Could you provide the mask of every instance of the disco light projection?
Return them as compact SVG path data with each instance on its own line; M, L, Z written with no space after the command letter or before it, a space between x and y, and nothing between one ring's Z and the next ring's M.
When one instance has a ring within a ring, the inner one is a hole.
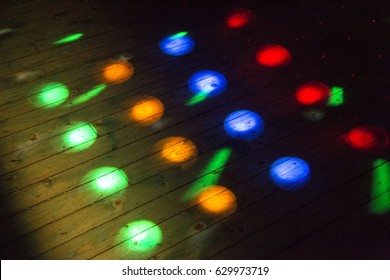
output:
M215 71L211 70L205 70L194 73L189 79L188 86L190 91L195 94L194 99L199 98L203 100L210 96L215 96L220 94L225 91L227 85L227 81L225 77L221 74Z
M148 126L160 120L164 113L164 106L162 102L158 99L154 97L150 96L144 96L142 100L139 101L132 106L129 111L129 118L133 121L138 125L143 126Z
M100 192L108 193L106 192L112 193L119 190L124 189L128 186L128 179L126 175L122 170L115 167L104 166L93 170L87 173L84 177L84 182L91 182L93 190Z
M204 188L217 184L220 177L224 168L230 157L232 152L231 148L226 147L217 151L213 156L206 167L202 171L196 180L186 192L183 197L183 201L188 201L192 199L198 195Z
M309 180L311 171L309 165L303 160L299 158L293 157L282 157L276 161L271 165L270 174L272 182L278 187L287 190L298 190L304 187Z
M227 216L225 215L233 214L236 210L237 206L236 197L232 191L227 188L223 186L215 185L217 186L211 186L206 188L201 191L197 197L196 202L202 210L208 213L222 215Z
M373 172L371 198L370 209L370 213L377 215L382 215L388 213L390 210L390 164L387 160L381 159L374 160L373 167L374 168Z
M34 97L33 104L38 107L43 107L50 108L58 106L65 102L69 96L69 92L68 88L64 85L60 83L47 83L39 88L39 90L38 94Z
M195 45L195 44L192 38L188 36L188 32L180 32L176 34L165 38L160 41L159 46L161 50L165 53L169 55L178 56L186 55L192 51Z
M328 99L328 103L327 105L331 107L337 107L343 104L344 102L344 92L343 88L339 87L332 87L331 90L331 92Z
M183 137L170 137L166 138L159 142L162 148L160 152L160 156L164 159L170 162L177 163L181 163L185 162L189 160L197 155L197 150L195 145L190 140Z
M298 102L304 105L311 105L315 103L317 103L326 99L330 96L330 90L325 84L315 81L310 81L312 82L307 82L300 85L296 90L295 95Z
M280 45L274 44L268 44L270 45L265 45L260 48L257 52L256 54L256 58L259 63L264 66L273 68L278 67L286 66L287 65L291 62L292 58L290 53L287 49Z
M247 110L240 110L232 113L227 116L224 121L224 128L228 135L235 139L244 140L252 140L258 137L263 133L264 129L264 122L262 118L257 114L251 111Z
M226 21L226 25L230 28L237 28L242 27L246 25L250 22L253 17L253 13L249 10L245 9L240 9L240 10L234 13L228 17Z
M384 149L389 146L389 136L386 130L375 126L369 125L364 126L360 126L353 129L349 132L346 138L347 143L353 148L357 150L366 151L379 151Z
M207 98L208 94L208 92L198 92L200 93L196 94L185 103L186 106L192 106L202 102Z
M120 231L119 238L125 242L124 250L128 250L140 253L145 252L149 252L155 250L161 244L163 237L162 231L159 226L152 222L148 220L136 220L125 225Z
M53 45L57 45L62 44L73 42L81 38L84 34L82 33L75 33L60 39L54 42L53 41Z
M93 145L97 138L97 131L91 124L85 123L77 123L73 126L74 128L65 133L63 139L66 146L71 148L68 152L79 152L88 148Z
M101 74L100 80L105 84L119 84L124 82L128 80L133 76L134 72L134 68L132 64L126 61L116 61L106 66L105 66Z
M82 94L73 99L68 106L73 106L78 105L82 103L84 103L90 100L101 93L107 86L103 84L101 84L94 87L94 88L89 91Z

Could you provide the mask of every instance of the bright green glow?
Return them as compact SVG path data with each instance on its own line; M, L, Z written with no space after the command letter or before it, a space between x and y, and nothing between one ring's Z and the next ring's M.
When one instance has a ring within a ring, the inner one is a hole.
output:
M185 31L182 32L180 32L171 36L170 35L170 39L175 39L183 37L187 35L189 33Z
M203 101L207 98L209 92L205 91L194 95L191 99L187 101L185 105L188 106L192 106L197 104Z
M73 129L69 130L64 136L64 141L67 147L71 147L70 151L72 152L76 152L81 151L91 146L95 141L97 137L97 132L95 128L91 125L87 123L78 123L76 124L75 124Z
M328 106L335 107L342 105L344 102L344 92L343 88L339 87L332 87L331 89L331 93L328 100Z
M188 189L183 198L186 201L190 200L198 195L204 188L209 186L216 185L220 177L224 167L228 160L232 152L232 149L227 147L221 149L216 152L212 158L209 163L202 171L199 177L191 186L189 190Z
M370 213L380 215L389 212L390 208L390 163L383 159L377 159L373 164L374 169L373 172L373 178L371 196L372 199L370 207Z
M68 43L75 41L81 38L84 34L82 33L76 33L65 37L58 40L53 43L54 45Z
M113 167L109 167L105 166L106 167L101 167L91 171L84 177L84 181L92 181L93 187L95 190L107 192L108 191L114 192L126 188L128 185L128 180L126 174L121 170L117 168Z
M68 88L64 85L60 83L50 83L43 85L40 89L37 98L37 105L40 107L44 106L45 107L55 107L66 101L66 100L69 96L69 92Z
M105 84L102 84L95 86L93 89L87 92L80 95L74 99L72 100L71 105L77 105L88 101L99 94L100 93L107 87Z
M150 221L146 220L138 220L130 223L125 226L123 233L129 248L131 251L142 252L146 252L151 251L157 248L161 243L163 235L161 229L154 223Z

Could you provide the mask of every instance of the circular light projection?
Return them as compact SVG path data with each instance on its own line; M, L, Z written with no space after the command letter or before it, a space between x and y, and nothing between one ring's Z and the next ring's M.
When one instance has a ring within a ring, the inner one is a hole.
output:
M123 237L127 239L126 244L128 244L129 250L139 252L147 252L155 250L162 242L163 235L161 230L159 226L152 222L147 220L138 220L132 222L128 224L123 228L123 232L124 236Z
M308 82L304 83L297 88L295 93L297 101L304 105L309 105L325 100L329 97L330 93L330 88L324 84L316 81L310 81L312 82Z
M188 36L187 37L187 32L181 32L174 35L165 38L160 41L159 46L161 50L165 53L169 55L177 56L181 56L187 54L191 52L195 45L193 39Z
M271 179L275 185L283 189L288 190L298 190L304 187L309 180L311 171L309 165L303 160L299 158L293 157L283 157L274 162L271 167L270 171Z
M374 126L360 126L355 128L350 131L347 137L347 141L354 149L366 151L371 150L378 150L383 149L389 146L389 135L385 129Z
M164 106L162 102L158 99L150 96L146 96L141 100L137 101L129 110L129 118L134 121L141 126L148 126L160 120L164 113Z
M94 189L101 191L114 191L126 188L128 185L128 180L126 174L121 170L117 168L113 167L109 167L105 166L106 167L101 167L91 171L84 176L84 181L92 181Z
M132 77L134 73L134 67L129 62L125 61L116 61L107 65L103 68L102 75L101 79L103 83L107 84L109 83L114 84L118 84L122 83L126 81Z
M203 210L210 213L215 214L231 214L235 212L237 207L236 198L233 192L232 192L227 188L223 186L211 186L204 189L197 197L196 201Z
M68 88L64 85L60 83L48 83L39 88L39 92L37 96L37 105L40 106L51 107L55 107L61 104L66 101L66 100L69 96L69 92Z
M235 139L246 140L252 140L258 137L263 133L264 129L264 122L262 118L257 114L251 111L247 110L240 110L232 113L228 115L225 119L224 124L224 128L228 135Z
M256 57L257 61L262 65L268 67L281 67L289 64L290 63L292 58L290 53L287 49L280 45L274 44L270 44L262 46L258 51L257 50Z
M163 139L160 143L162 148L161 152L161 157L168 161L176 163L181 163L185 162L189 160L197 155L197 150L195 145L190 140L183 137L168 137L170 138Z
M253 13L249 10L245 9L240 9L228 17L226 21L226 25L230 28L238 28L247 25L253 17Z
M91 146L95 141L97 137L97 131L91 124L85 123L78 123L72 126L75 128L69 130L64 136L64 141L66 145L67 146L73 148L68 151L75 152L81 151Z
M221 74L215 71L211 70L204 70L198 72L194 74L189 78L188 85L191 92L198 95L198 94L202 95L213 96L218 95L225 91L227 85L227 81L225 77Z

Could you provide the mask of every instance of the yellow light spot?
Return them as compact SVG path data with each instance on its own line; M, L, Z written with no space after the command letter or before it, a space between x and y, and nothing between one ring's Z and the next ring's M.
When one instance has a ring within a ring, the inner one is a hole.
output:
M156 122L163 116L164 112L164 106L162 102L158 99L150 96L146 96L143 100L137 102L130 110L129 115L130 119L135 121L141 126L147 126L152 124Z
M163 139L160 143L162 147L161 153L161 157L168 161L176 163L181 163L185 162L189 160L197 155L197 150L195 145L190 140L183 137L168 137L170 138Z
M118 61L104 67L103 72L103 76L102 78L104 83L110 83L117 84L122 83L126 81L131 78L134 73L134 67L129 63L125 61Z
M211 186L203 190L197 197L196 201L202 209L208 212L215 214L231 214L235 212L237 207L235 195L228 188L221 186Z

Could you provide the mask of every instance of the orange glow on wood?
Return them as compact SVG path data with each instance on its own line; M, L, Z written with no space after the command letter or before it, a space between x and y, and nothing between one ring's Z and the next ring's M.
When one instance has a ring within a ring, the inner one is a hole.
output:
M135 121L141 126L147 126L152 124L158 121L163 116L164 112L164 106L162 102L158 99L150 96L146 96L143 100L137 102L130 110L129 115L130 119Z
M170 137L162 140L160 143L162 145L161 156L168 161L176 163L181 163L185 162L189 160L197 155L197 150L195 145L190 140L183 137Z
M122 83L126 81L131 78L134 73L134 67L129 63L125 61L118 61L104 67L103 72L103 79L104 83L110 83L117 84Z
M201 208L208 212L215 214L230 214L235 212L237 207L235 195L228 188L221 186L211 186L202 191L197 198L197 202Z

